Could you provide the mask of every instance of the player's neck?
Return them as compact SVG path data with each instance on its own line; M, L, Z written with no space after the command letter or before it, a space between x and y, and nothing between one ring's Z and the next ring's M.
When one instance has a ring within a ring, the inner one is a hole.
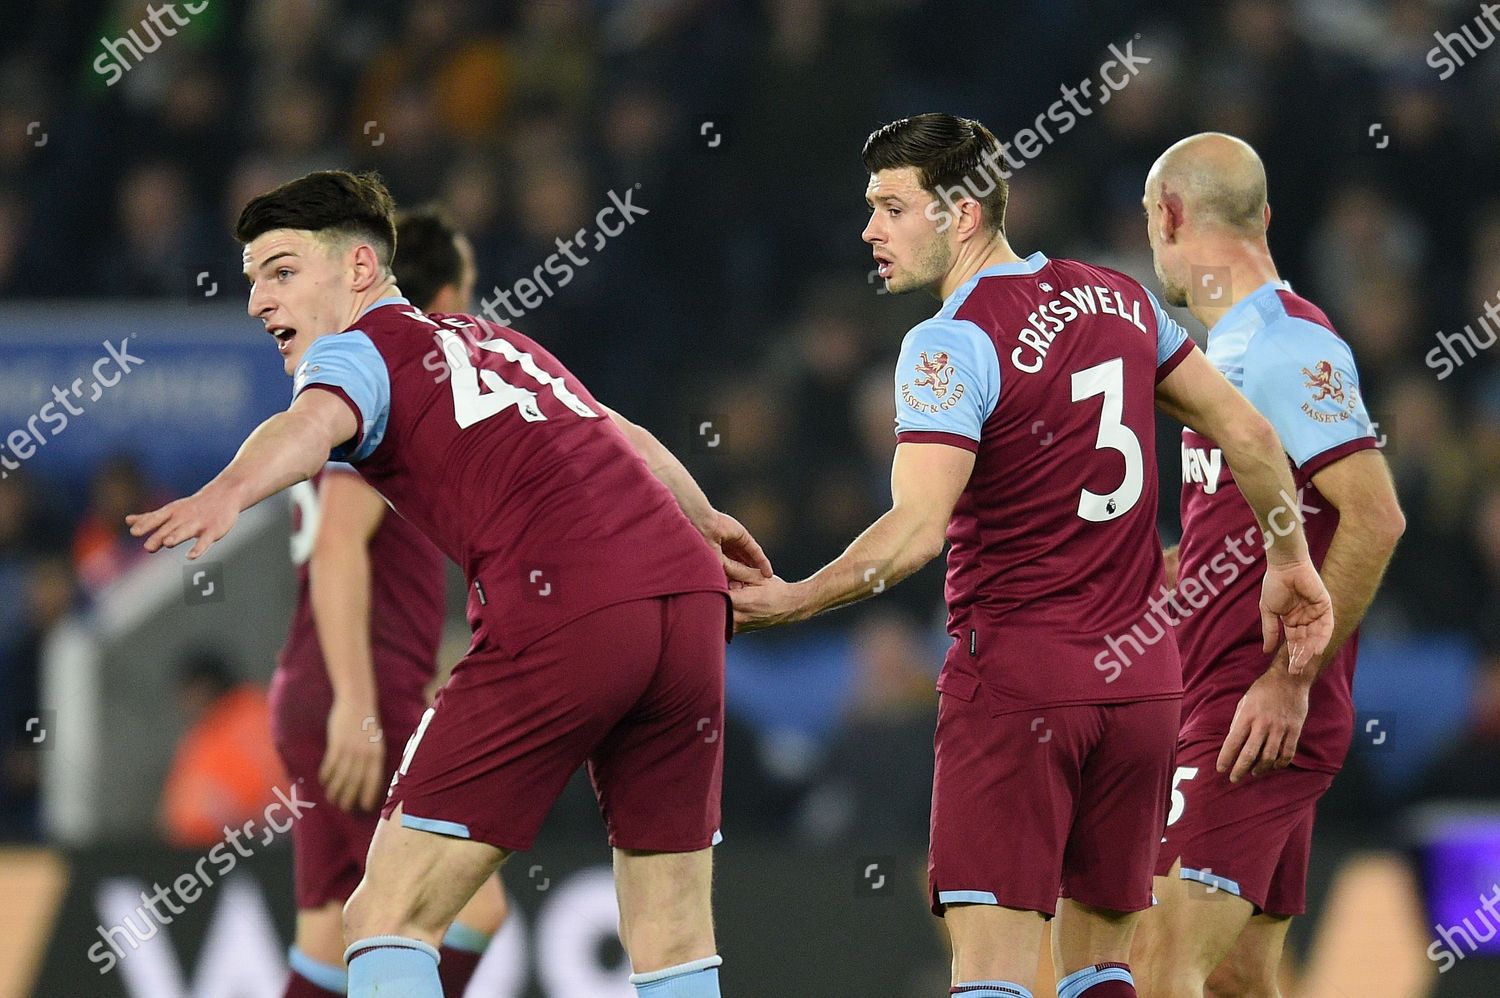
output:
M1254 241L1224 240L1203 248L1196 256L1213 264L1194 267L1190 280L1199 282L1188 290L1188 309L1207 329L1211 329L1236 304L1270 281L1280 281L1279 276L1265 240ZM1227 280L1226 294L1214 295L1210 285Z
M997 264L1021 262L1025 260L1012 250L1003 234L997 232L993 238L972 251L960 250L954 265L937 288L937 298L943 302L958 288L979 272Z
M354 325L362 315L382 299L401 296L401 293L393 278L372 286L364 292L356 296L353 305L353 310L344 328Z

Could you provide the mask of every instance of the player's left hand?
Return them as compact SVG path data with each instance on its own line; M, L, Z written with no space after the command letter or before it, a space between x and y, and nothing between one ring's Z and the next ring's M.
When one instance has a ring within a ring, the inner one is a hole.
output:
M795 621L802 604L796 586L774 576L770 579L733 588L730 595L733 604L736 633L763 629Z
M1283 629L1289 653L1288 668L1292 675L1300 675L1309 663L1325 651L1333 635L1334 619L1332 602L1322 580L1309 559L1289 564L1268 564L1262 590L1260 606L1263 632L1263 650L1268 653L1276 649Z
M153 553L164 547L171 548L189 540L197 540L186 557L193 561L207 551L211 545L226 535L233 526L239 514L239 503L226 492L210 483L194 495L173 501L153 511L125 516L130 534L136 537L146 536L144 544L146 550Z
M747 584L771 579L774 574L770 562L759 544L741 523L728 514L715 510L702 531L706 539L718 549L729 583Z
M1228 734L1217 760L1217 768L1220 773L1230 772L1230 782L1236 782L1248 775L1256 776L1289 766L1293 760L1307 714L1310 683L1291 674L1287 667L1289 655L1288 646L1283 645L1265 674L1254 682L1238 704Z

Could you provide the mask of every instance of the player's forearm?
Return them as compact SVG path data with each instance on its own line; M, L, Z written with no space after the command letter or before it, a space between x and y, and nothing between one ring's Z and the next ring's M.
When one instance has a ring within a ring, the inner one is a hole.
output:
M1308 666L1300 677L1305 683L1313 682L1358 627L1372 602L1395 549L1402 528L1385 524L1380 513L1362 510L1350 510L1341 514L1340 522L1320 569L1320 574L1332 600L1335 624L1333 634L1324 653Z
M796 619L802 619L876 595L895 585L941 554L945 540L943 524L934 522L912 509L897 506L882 516L853 541L841 556L796 586L801 592L801 610Z
M701 531L707 531L714 510L706 495L680 460L649 431L611 411L610 416L645 462L652 474L670 490L685 515Z
M1219 440L1221 450L1233 473L1235 482L1253 510L1269 543L1266 552L1268 561L1273 564L1289 564L1305 560L1309 557L1294 480L1279 438L1268 421L1252 410L1253 415Z
M327 432L318 421L301 412L289 410L271 416L251 433L228 466L206 486L205 490L224 490L235 499L241 511L286 488L313 477L327 459L332 444L326 438Z
M309 564L309 588L311 608L319 644L335 698L373 707L377 698L370 638L371 588L371 569L368 550L362 542L352 540L348 544L319 546L314 551Z

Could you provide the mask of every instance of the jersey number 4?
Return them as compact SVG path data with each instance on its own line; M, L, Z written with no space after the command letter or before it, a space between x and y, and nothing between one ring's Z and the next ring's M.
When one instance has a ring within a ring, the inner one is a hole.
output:
M526 422L546 421L546 417L537 403L537 392L507 382L499 372L486 365L477 367L470 359L464 342L456 333L441 329L437 333L443 344L443 350L450 364L455 417L460 428L466 428L514 406ZM478 348L495 355L494 362L497 366L503 361L511 362L540 386L548 387L555 397L574 413L584 417L597 418L598 414L566 386L561 378L542 369L532 356L500 337L474 342ZM480 364L490 359L481 355ZM487 391L481 391L481 383Z
M1143 489L1143 455L1137 435L1123 423L1123 359L1117 358L1072 374L1072 402L1078 403L1098 395L1104 396L1095 449L1109 448L1123 455L1125 468L1123 480L1113 492L1101 495L1084 488L1080 492L1078 516L1093 522L1106 522L1124 515L1139 502Z

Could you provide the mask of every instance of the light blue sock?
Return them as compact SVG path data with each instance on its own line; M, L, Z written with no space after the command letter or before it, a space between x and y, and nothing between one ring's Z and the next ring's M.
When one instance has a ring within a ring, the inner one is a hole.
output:
M642 974L631 974L630 981L635 987L640 998L720 998L718 967L722 964L722 958L717 955L656 971Z
M450 925L442 941L442 946L455 950L460 950L473 953L483 953L487 948L491 940L491 936L477 929L455 922Z
M1133 977L1127 964L1119 963L1103 963L1087 967L1066 976L1057 983L1058 998L1080 998L1088 989L1106 981L1122 981L1134 986Z
M964 998L1033 998L1032 993L1026 988L1014 982L998 981L973 981L956 984L950 989L950 994Z
M349 946L344 954L348 968L348 998L444 998L437 968L439 959L438 950L419 940L398 936L377 936L360 940Z
M337 995L344 995L347 990L347 976L343 968L314 960L294 945L289 951L288 957L290 969L310 983Z

